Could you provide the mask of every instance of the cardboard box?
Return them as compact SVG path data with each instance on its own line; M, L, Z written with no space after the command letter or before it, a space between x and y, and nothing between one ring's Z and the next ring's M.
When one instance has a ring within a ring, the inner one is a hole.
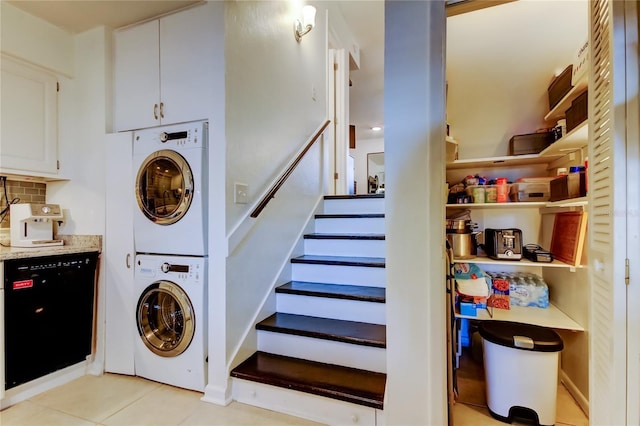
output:
M489 297L487 304L492 307L499 309L503 309L510 310L510 283L509 279L505 278L500 278L492 277L491 282L491 287L492 293Z

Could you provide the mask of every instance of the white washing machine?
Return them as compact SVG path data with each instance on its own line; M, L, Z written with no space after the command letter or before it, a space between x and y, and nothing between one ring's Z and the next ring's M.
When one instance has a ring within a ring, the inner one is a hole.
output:
M135 181L135 193L137 202L134 208L134 236L136 252L152 254L172 254L202 256L207 255L206 188L207 176L205 167L208 135L208 122L199 121L141 130L134 133L133 148L133 162Z
M206 384L207 361L206 316L206 258L200 257L154 255L137 255L135 262L135 293L138 297L136 305L136 315L137 333L134 346L135 374L148 379L179 387L203 392Z

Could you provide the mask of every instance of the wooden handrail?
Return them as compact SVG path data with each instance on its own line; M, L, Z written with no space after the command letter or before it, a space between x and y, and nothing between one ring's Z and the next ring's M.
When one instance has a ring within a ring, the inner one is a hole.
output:
M255 218L259 215L269 202L275 195L280 188L291 174L302 159L316 141L325 130L330 123L330 120L326 120L325 122L312 137L310 141L295 159L292 163L283 173L273 185L271 188L261 200L251 214L250 217Z

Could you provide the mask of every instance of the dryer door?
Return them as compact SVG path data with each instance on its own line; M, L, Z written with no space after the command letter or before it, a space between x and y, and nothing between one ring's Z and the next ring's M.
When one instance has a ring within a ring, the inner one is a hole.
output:
M161 280L153 283L145 289L139 299L137 306L137 325L140 336L147 348L159 356L168 357L178 356L187 349L194 336L195 328L195 314L190 300L182 288L173 282Z
M187 213L193 197L194 183L192 171L187 161L177 152L170 150L159 150L148 156L141 165L138 171L136 181L136 197L138 206L148 219L160 225L170 225L180 220Z

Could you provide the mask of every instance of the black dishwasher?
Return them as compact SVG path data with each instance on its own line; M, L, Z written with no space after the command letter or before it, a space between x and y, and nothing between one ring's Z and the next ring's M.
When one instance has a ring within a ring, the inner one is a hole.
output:
M4 261L4 282L5 370L6 390L85 360L92 351L92 341L96 272L98 252L91 252L8 260Z

